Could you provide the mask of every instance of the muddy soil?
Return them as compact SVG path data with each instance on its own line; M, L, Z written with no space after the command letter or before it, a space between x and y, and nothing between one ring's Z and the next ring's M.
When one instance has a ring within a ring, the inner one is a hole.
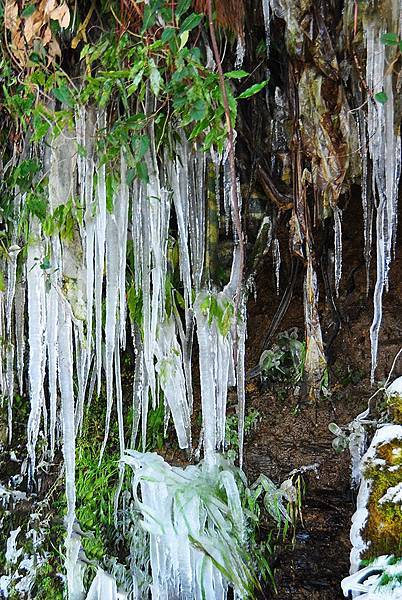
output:
M278 593L266 592L266 597L274 597L278 600L286 599L333 600L343 598L339 582L348 574L350 546L349 537L350 522L355 506L355 496L350 487L350 466L348 453L336 454L331 445L333 437L327 427L331 421L344 426L367 407L367 401L373 390L370 384L370 327L372 316L372 294L376 270L371 270L370 296L366 297L366 278L363 258L362 219L359 198L355 198L344 213L343 252L343 280L337 305L342 321L339 333L332 344L330 374L332 396L313 403L289 393L280 399L273 389L266 389L257 378L247 385L247 407L258 409L262 419L252 435L248 438L245 450L245 469L251 482L263 472L277 482L282 481L292 469L305 465L318 464L317 474L311 473L305 476L306 492L303 503L303 523L299 523L295 545L287 544L279 550L275 565L275 576ZM402 260L398 255L391 269L389 294L385 294L383 322L380 338L379 357L376 380L384 380L388 374L393 358L402 345ZM279 302L272 280L272 265L268 260L264 270L257 279L258 300L251 300L249 306L248 369L255 365L261 350L261 340L270 323ZM300 279L288 311L278 330L282 331L297 326L303 329L302 283ZM320 309L323 334L329 336L333 327L331 312L325 304L324 292L320 290L322 302ZM397 361L394 376L402 375L402 360Z

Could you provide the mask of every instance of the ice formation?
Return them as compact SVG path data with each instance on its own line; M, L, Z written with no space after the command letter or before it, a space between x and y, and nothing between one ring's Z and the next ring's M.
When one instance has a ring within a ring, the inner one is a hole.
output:
M133 468L133 493L143 518L142 525L149 535L152 576L151 592L153 600L161 600L166 598L210 600L225 599L229 582L234 587L239 598L246 593L245 587L250 580L251 573L243 558L243 549L246 538L245 519L242 510L238 487L233 468L221 458L213 465L204 461L195 466L189 466L184 469L170 466L159 455L152 453L140 453L129 450L124 457L124 461Z
M382 555L376 558L370 565L363 568L342 580L342 590L345 597L359 598L362 600L397 600L401 597L400 580L402 573L402 561L393 556Z
M28 424L29 473L32 482L37 464L37 444L41 434L47 443L47 457L53 460L60 442L63 450L67 504L66 527L66 567L69 598L80 600L84 594L80 539L75 530L75 440L81 429L85 401L89 403L95 388L99 391L104 375L106 382L106 424L100 460L105 449L115 402L119 429L120 453L124 455L127 441L124 435L122 386L120 372L120 351L126 344L126 267L128 234L132 236L134 255L134 291L142 302L142 333L134 320L131 325L136 357L133 391L133 430L130 445L134 446L139 422L142 417L142 440L145 448L148 405L156 406L164 400L167 415L172 416L180 448L191 449L192 378L191 365L193 339L196 331L199 345L203 416L203 443L211 478L219 472L217 451L224 449L227 390L229 386L237 386L239 393L239 439L242 452L245 404L244 365L246 318L244 301L237 327L233 313L233 301L239 280L239 252L234 250L231 280L222 291L210 289L204 273L205 251L205 185L207 156L195 145L190 145L182 135L177 142L177 158L161 167L158 163L153 130L149 128L150 146L144 158L148 172L148 181L127 182L126 156L122 149L113 175L99 159L96 141L98 134L106 125L105 114L92 108L80 108L76 113L75 130L66 129L43 148L44 167L48 174L48 204L51 215L66 214L77 197L83 214L68 235L56 226L43 232L38 218L31 217L26 266L17 280L18 245L10 246L8 253L7 293L0 295L1 330L11 335L2 379L2 390L9 390L9 433L11 437L12 397L15 359L19 367L18 385L23 388L24 346L23 314L28 313L30 414ZM224 597L227 584L212 564L187 541L188 553L197 564L197 577L204 577L210 598L215 593ZM183 317L179 313L177 294L170 282L172 267L169 256L169 226L173 210L177 224ZM88 597L98 597L102 586L113 588L113 583L108 576L99 572ZM222 486L233 494L237 493L230 472L219 475ZM226 197L228 221L231 213L229 180L226 172ZM231 495L228 501L233 510L235 501Z
M86 600L123 600L128 597L126 594L118 592L116 581L113 577L101 569L99 567L97 573L93 581L86 597Z
M367 49L366 81L371 94L368 103L368 122L367 129L369 153L372 163L373 175L372 185L377 202L376 221L376 262L377 270L374 297L374 316L370 331L372 354L372 366L371 377L374 381L378 349L378 339L382 318L382 296L388 285L388 275L392 257L393 247L396 238L398 187L401 170L401 138L399 132L399 124L395 122L395 105L392 69L387 68L394 50L381 41L381 35L387 31L399 32L401 10L397 3L389 3L390 23L383 23L381 19L368 17L364 25ZM378 94L385 94L384 99L377 102Z
M351 566L350 573L353 574L358 571L362 554L368 547L368 541L363 538L363 531L369 515L368 506L371 488L371 481L362 476L358 495L357 499L356 510L352 518L352 524L350 534L352 546L350 557ZM385 425L377 430L368 449L361 460L360 467L361 472L370 465L371 461L376 460L377 449L382 445L393 440L398 440L402 439L402 426L398 425ZM397 494L399 490L391 490Z

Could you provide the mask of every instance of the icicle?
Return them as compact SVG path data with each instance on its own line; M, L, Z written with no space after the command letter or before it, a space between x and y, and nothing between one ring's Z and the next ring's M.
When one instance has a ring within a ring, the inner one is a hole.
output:
M183 360L189 408L191 413L193 401L191 362L194 326L192 306L193 302L192 293L192 274L190 262L190 254L188 242L190 225L189 220L190 205L191 197L196 196L196 190L189 191L189 148L187 143L183 139L176 149L178 156L174 164L170 178L173 194L173 199L178 227L179 239L179 258L180 274L184 289L185 311L185 331L184 331L179 317L177 320L183 352Z
M236 377L238 404L238 427L239 449L239 465L242 469L243 459L244 433L245 409L246 394L245 393L245 348L247 332L247 320L246 298L244 293L241 300L240 313L240 319L237 326L237 352Z
M241 68L243 64L246 51L245 38L239 35L237 39L236 52L235 65L235 69L239 69Z
M230 332L231 319L230 306L230 296L222 292L215 297L211 294L202 291L197 298L195 309L199 350L199 358L204 441L205 458L213 462L215 452L223 447L225 436L226 408L227 390L230 381L233 385L233 342ZM222 322L218 323L212 311L213 303L218 303L222 312Z
M76 492L75 487L75 408L73 382L73 356L71 310L64 300L60 299L58 311L59 316L58 333L58 359L59 367L58 371L62 410L63 448L65 475L65 483L67 504L66 527L66 563L68 596L69 600L81 600L83 591L82 578L82 569L78 563L80 542L73 530L75 519Z
M262 4L264 20L265 33L266 47L267 57L269 60L270 42L270 22L271 18L270 11L270 0L262 0Z
M230 166L227 154L227 149L225 155L223 159L223 189L224 211L224 220L226 235L228 235L231 216L231 208L232 204L231 195L231 183Z
M360 146L360 152L362 168L361 180L362 196L363 221L364 239L364 255L366 270L366 294L369 295L371 257L373 221L373 207L371 183L369 180L368 171L367 129L365 116L360 109L358 114L358 118L357 122L358 126Z
M119 249L120 253L119 260L119 309L120 331L120 346L124 351L126 343L126 261L127 239L128 219L129 197L129 192L127 182L127 168L125 155L122 150L120 160L121 164L120 181L120 194L119 201L117 222L119 237Z
M275 274L276 282L276 286L277 294L279 294L280 286L280 276L281 256L280 249L279 240L275 237L273 241L273 257Z
M110 575L106 573L100 568L98 566L97 574L93 581L86 597L86 600L123 600L128 597L126 594L118 593L117 589L116 580Z
M135 353L135 367L134 371L133 394L132 400L133 414L133 419L131 439L130 447L135 449L137 437L139 422L141 414L141 408L144 378L143 368L144 364L143 347L140 330L136 325L132 325L132 336Z
M106 203L106 171L104 163L97 169L97 192L96 215L95 230L96 242L95 265L95 308L96 330L95 336L96 342L97 392L99 396L102 380L102 294L104 270L106 229L107 214ZM103 129L106 124L104 112L98 117L99 125L99 129Z
M388 284L388 275L392 254L392 248L396 233L396 211L399 179L401 170L401 140L395 125L393 84L392 83L393 75L388 68L388 52L394 52L381 42L381 35L384 31L383 27L378 25L378 19L365 24L367 44L367 70L366 77L369 90L375 95L383 91L387 97L387 101L383 103L369 99L368 110L368 128L369 150L373 167L373 186L376 190L378 199L376 222L377 277L374 294L374 316L370 331L372 361L371 378L373 382L377 363L378 337L382 319L382 299L384 290ZM393 21L390 30L396 32L399 28L399 22L400 14L396 16L397 11L393 11Z
M334 239L335 261L335 286L336 296L340 295L339 294L339 286L341 278L342 272L342 223L341 219L342 215L342 212L336 204L333 204L334 226Z
M28 246L27 261L28 309L29 366L28 370L31 406L28 421L27 443L28 453L30 460L30 469L29 476L31 480L35 471L36 459L36 445L38 437L42 412L45 403L44 392L45 364L45 351L46 319L44 272L39 266L43 256L41 246L37 239L40 229L37 221L34 219L30 221L32 234L37 237Z
M50 437L50 459L53 460L55 448L55 437L57 413L57 376L58 354L58 342L57 338L58 326L58 317L59 297L58 288L60 284L61 260L61 252L60 243L56 235L52 241L52 253L53 271L49 276L50 286L46 294L46 306L48 322L47 325L47 354L48 376L48 382L50 409L50 423L49 427Z
M94 112L83 107L79 109L76 124L77 143L82 146L85 152L83 156L78 151L77 163L78 181L80 188L81 205L84 209L84 239L86 279L86 343L83 370L83 389L81 395L85 394L85 389L89 374L92 357L92 330L93 316L94 282L95 243L96 201L94 195L94 145L96 133L96 124Z
M190 238L191 260L193 280L193 284L196 292L200 291L203 274L205 255L205 187L206 161L205 154L199 150L193 156L190 164L189 191L190 195L189 202L189 226Z
M159 325L156 352L157 361L156 370L159 376L159 382L166 401L171 411L177 435L180 448L191 448L191 431L190 414L186 391L186 387L182 361L182 355L181 350L176 338L176 330L174 318L172 317Z
M7 280L6 303L6 308L5 315L7 336L10 337L12 328L12 311L14 300L16 283L17 258L21 249L18 245L14 244L9 247L8 252L8 271Z
M24 357L25 351L25 337L24 328L25 306L25 263L22 267L22 271L21 280L17 282L16 287L14 303L14 315L15 323L14 327L15 331L16 349L16 356L17 374L20 394L23 394Z
M113 365L115 352L119 352L119 348L116 344L117 311L119 291L119 268L120 264L119 255L119 249L118 228L115 215L108 213L107 218L106 241L106 294L105 347L106 392L106 410L105 431L104 438L100 454L100 460L101 460L105 449L109 431L111 413L113 402L113 376L114 372ZM114 197L114 205L118 201L118 197Z
M10 445L12 441L13 423L13 410L14 388L14 345L10 340L7 344L6 353L6 386L8 398L8 442Z
M13 410L14 388L14 345L12 335L12 312L14 304L14 300L16 284L16 280L17 258L21 248L14 243L8 250L8 259L7 282L5 314L6 334L5 341L6 351L6 385L8 400L8 440L11 445L12 437Z

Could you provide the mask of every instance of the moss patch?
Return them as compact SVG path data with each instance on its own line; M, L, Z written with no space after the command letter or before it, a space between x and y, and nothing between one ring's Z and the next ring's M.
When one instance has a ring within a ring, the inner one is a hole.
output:
M390 395L387 400L387 404L390 416L393 422L397 424L402 424L402 396L398 394Z
M386 462L380 465L371 463L366 469L364 475L367 480L371 480L371 491L368 504L369 517L362 536L371 542L363 556L364 560L385 554L401 555L402 549L402 505L389 502L379 503L380 499L384 496L389 488L398 485L402 479L402 440L395 439L379 446L376 452L376 457Z

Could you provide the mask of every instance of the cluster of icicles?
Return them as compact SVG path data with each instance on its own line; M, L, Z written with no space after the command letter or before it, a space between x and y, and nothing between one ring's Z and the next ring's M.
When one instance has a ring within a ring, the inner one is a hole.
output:
M218 302L232 303L240 279L238 253L234 250L231 280L221 292L202 288L205 247L205 178L206 156L184 140L178 145L176 159L165 164L161 173L157 162L152 127L150 149L145 157L149 176L148 184L137 180L128 186L125 154L121 151L118 184L113 195L113 207L107 206L107 174L105 165L99 164L95 143L99 131L105 128L105 115L94 110L82 108L76 115L76 130L64 132L42 149L44 170L48 175L48 205L51 212L69 199L78 197L84 216L72 240L61 239L58 232L47 239L37 218L32 216L24 275L16 281L18 247L14 244L9 250L7 289L5 296L6 371L0 375L2 390L9 400L9 437L11 442L15 353L21 392L24 354L24 314L28 319L29 362L28 366L30 409L28 429L29 478L34 478L37 460L36 449L40 434L49 440L48 457L52 461L58 442L60 424L64 458L67 505L66 569L69 598L83 598L82 567L79 562L80 540L74 533L75 511L75 440L81 428L85 404L90 403L95 389L99 394L104 375L106 383L106 421L101 456L105 450L115 398L119 432L120 454L123 459L126 447L133 448L141 420L143 446L146 442L148 405L157 406L163 393L166 417L173 420L180 448L192 450L191 429L192 399L191 358L195 323L198 340L203 421L202 436L206 464L215 464L215 455L224 445L227 388L238 383L239 399L244 403L244 372L245 322L240 322L225 335L203 307L209 294L214 293ZM127 442L124 432L120 356L126 342L127 303L126 298L126 253L129 236L133 245L135 290L142 301L142 330L132 322L132 334L136 355L132 403L134 417L131 439ZM169 315L165 307L168 260L169 224L173 207L177 224L180 254L179 263L185 307L183 321L174 305ZM210 564L212 576L221 590L227 590L218 571ZM17 214L24 199L18 192L14 203ZM237 339L238 357L233 356L235 335ZM196 597L193 589L182 597ZM85 148L85 152L77 153L77 147ZM154 592L155 599L164 596Z
M161 391L166 405L166 417L172 416L180 448L192 449L191 430L192 398L191 360L194 332L198 338L203 421L202 434L206 465L216 468L216 454L224 445L227 386L237 384L239 401L240 449L242 445L242 418L244 414L244 355L246 328L244 311L226 336L203 308L210 290L202 286L205 254L205 178L206 156L183 139L177 146L175 159L158 166L152 128L150 149L145 156L150 182L135 181L128 186L126 158L121 150L119 181L113 195L113 208L107 205L107 167L98 161L95 140L106 125L104 113L82 108L76 116L76 132L66 131L42 149L42 162L49 179L48 202L51 212L72 197L78 197L84 214L73 241L61 239L57 233L46 239L36 218L31 219L26 263L22 276L17 279L18 242L16 233L8 252L6 293L0 292L1 348L0 392L8 399L9 438L11 442L13 398L16 384L23 393L24 351L24 323L28 320L29 363L28 368L30 407L27 438L31 480L35 475L36 449L40 433L49 441L49 459L53 458L60 437L63 446L68 512L66 554L67 581L70 599L83 597L82 568L78 559L81 544L74 533L75 509L75 440L82 424L85 403L90 403L95 389L99 392L105 374L107 407L103 453L106 446L114 399L116 403L121 458L138 469L150 467L147 458L125 452L133 446L141 423L143 444L146 439L148 406L159 404ZM372 231L367 187L368 157L371 161L376 202L377 279L374 298L374 318L371 330L373 376L376 363L382 301L396 237L397 193L401 167L401 141L395 125L392 73L387 67L387 50L379 38L386 29L377 18L364 24L367 43L367 84L374 93L383 88L389 98L385 104L368 102L368 119L359 118L362 153L362 182L365 223L365 257L369 261ZM163 598L170 592L161 586L161 578L171 583L180 598L199 598L199 570L208 568L208 598L226 597L227 584L213 564L201 565L202 553L191 551L187 535L175 537L176 550L169 548L170 563L163 563L155 542L160 533L151 534L152 570L156 577L152 597ZM119 352L125 348L127 316L126 287L127 241L132 240L134 287L142 299L142 331L132 322L132 334L136 355L133 394L133 429L130 441L125 439ZM174 307L168 315L165 304L170 218L174 210L177 225L180 273L185 307L183 320ZM239 282L239 260L235 249L230 282L218 295L217 302L232 302ZM148 497L150 507L155 498L169 497L165 482L143 485L143 499ZM194 576L177 581L179 553ZM269 44L270 4L264 1L264 16ZM15 203L16 221L25 198L16 190ZM341 220L337 212L336 224L338 255L341 250ZM228 475L223 476L236 505L236 492ZM336 278L339 285L342 257L337 256ZM225 203L230 214L230 194L225 186ZM90 597L95 596L101 577L94 582ZM399 30L399 15L394 11L395 32ZM315 278L310 264L308 276ZM77 153L77 146L86 151Z

